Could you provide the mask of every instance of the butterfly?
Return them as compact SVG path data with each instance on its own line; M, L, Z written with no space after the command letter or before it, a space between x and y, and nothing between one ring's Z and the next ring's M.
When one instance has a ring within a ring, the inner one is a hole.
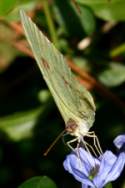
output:
M75 140L79 142L82 140L84 136L93 136L93 132L89 132L89 130L92 126L95 119L95 113L96 107L92 96L89 91L80 84L73 74L64 57L38 28L33 22L25 13L22 9L20 12L21 20L26 37L29 43L35 58L38 66L47 85L64 120L65 124L65 129L69 135L75 136Z

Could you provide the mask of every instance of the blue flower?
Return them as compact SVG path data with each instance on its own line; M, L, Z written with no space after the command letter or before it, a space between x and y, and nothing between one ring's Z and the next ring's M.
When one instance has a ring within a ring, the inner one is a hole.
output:
M67 156L63 164L65 169L66 170L73 175L76 180L82 183L82 187L85 188L89 186L93 188L100 188L104 187L107 183L115 180L119 177L124 167L125 163L125 135L119 135L114 141L115 146L120 150L118 151L120 151L118 155L114 155L111 151L107 151L98 158L93 157L92 155L82 148L79 148L75 149L75 152L73 152Z
M125 152L125 135L124 134L122 135L117 136L115 140L114 141L114 145L120 150L124 152Z

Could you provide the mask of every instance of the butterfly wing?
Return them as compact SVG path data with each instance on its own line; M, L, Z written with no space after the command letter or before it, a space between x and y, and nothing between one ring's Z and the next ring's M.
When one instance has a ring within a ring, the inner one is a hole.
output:
M92 126L95 119L95 112L96 108L93 98L90 93L91 92L88 92L86 88L85 88L80 84L78 80L76 81L75 90L76 90L79 101L78 104L78 109L77 109L79 112L79 117L86 122L88 128L89 130L91 126Z
M26 14L21 9L20 13L23 27L27 38L32 50L35 57L38 65L43 76L50 90L59 109L64 119L65 123L71 118L75 120L82 118L84 118L83 115L87 109L88 110L90 107L92 112L94 111L94 108L91 108L91 105L89 107L88 103L92 103L92 107L94 103L92 97L86 89L81 87L79 83L74 78L72 73L65 60L63 56L54 46L43 34ZM91 112L90 114L86 113L87 116L91 116Z

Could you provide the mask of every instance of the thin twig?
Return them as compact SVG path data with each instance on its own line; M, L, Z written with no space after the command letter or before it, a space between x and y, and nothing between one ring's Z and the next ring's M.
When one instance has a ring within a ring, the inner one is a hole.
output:
M11 28L12 29L16 32L16 34L20 35L23 34L23 30L20 24L15 22L10 22L9 25Z
M85 87L85 83L86 81L86 85L88 89L92 88L93 87L101 96L105 97L111 101L117 106L122 109L125 109L125 103L121 101L121 99L117 96L114 94L108 89L103 85L100 83L88 73L82 69L80 68L75 64L74 63L71 59L68 59L67 61L72 70L76 73L77 73L78 77L77 79L80 80L81 84L83 84ZM14 41L12 45L20 51L24 53L25 54L26 54L31 57L33 57L33 55L30 49L28 49L24 43ZM18 32L20 36L21 33L22 35L22 29L20 23L17 28L17 25L16 27L12 27L13 26L15 25L10 25L16 33ZM88 81L88 85L87 83Z
M49 32L51 37L51 39L55 46L58 47L58 39L56 31L53 20L50 9L48 1L44 0L43 0L42 4L43 2L43 8L45 15L48 27Z
M100 83L94 78L89 74L82 69L80 68L76 65L75 65L71 59L69 60L68 58L67 62L73 71L79 75L78 78L79 79L80 79L81 84L86 85L83 83L88 82L89 84L89 88L91 84L91 89L93 85L93 87L100 95L105 97L107 98L120 108L123 109L125 109L125 103L121 101L119 97L114 94L104 86ZM18 42L14 42L13 45L15 47L22 52L26 54L31 57L33 57L33 55L30 49L27 48L24 44L25 43ZM80 77L82 78L81 80Z
M109 99L119 107L123 109L125 109L125 103L121 101L121 99L117 96L114 94L103 85L100 83L94 78L89 74L82 69L78 67L78 66L74 64L72 60L68 60L68 63L72 70L78 74L80 76L82 76L80 77L89 81L87 82L89 82L93 85L93 89L94 87L96 91L97 89L98 93L99 93L103 96L104 96Z

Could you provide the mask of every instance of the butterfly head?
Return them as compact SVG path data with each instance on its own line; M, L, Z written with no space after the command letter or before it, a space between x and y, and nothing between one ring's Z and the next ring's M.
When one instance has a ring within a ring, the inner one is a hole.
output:
M75 136L79 138L86 135L89 130L89 129L86 123L84 122L77 122L74 120L70 118L66 124L66 130L70 135Z

